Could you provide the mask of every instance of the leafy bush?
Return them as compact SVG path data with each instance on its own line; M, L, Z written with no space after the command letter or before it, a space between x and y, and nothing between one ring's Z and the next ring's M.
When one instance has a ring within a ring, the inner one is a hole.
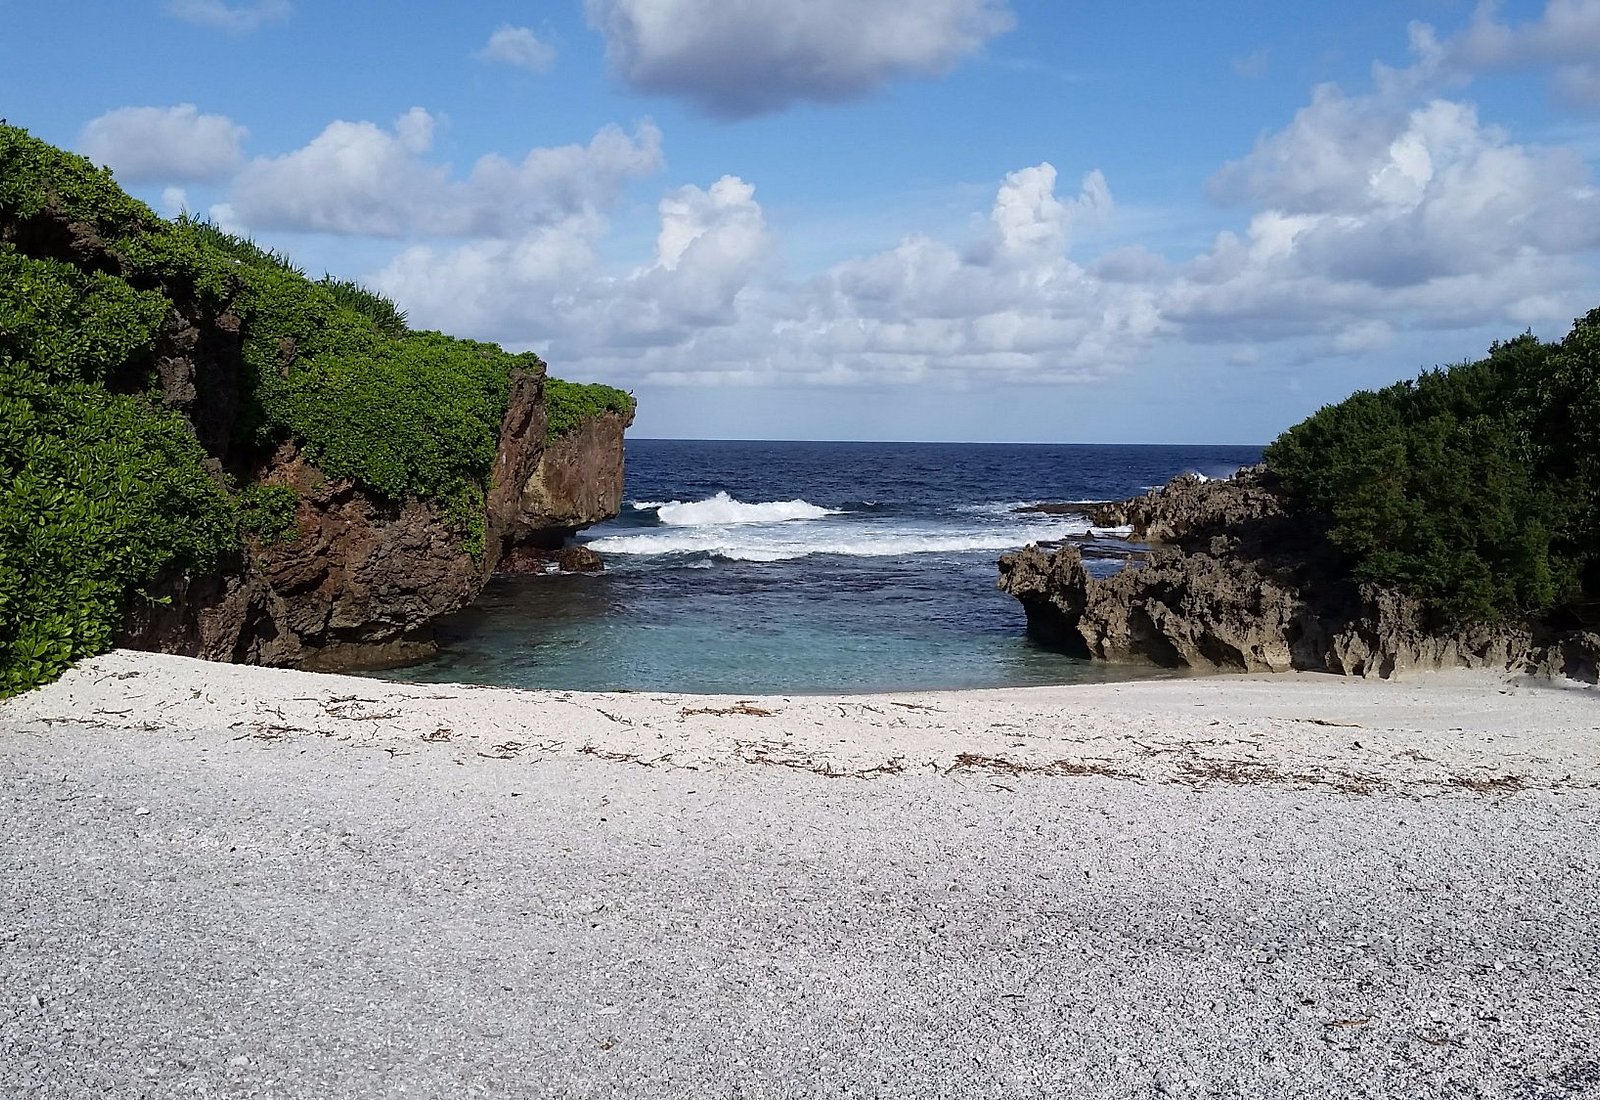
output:
M136 233L159 220L147 206L123 192L107 169L98 168L87 159L56 148L31 137L21 128L0 125L0 215L5 219L29 219L52 208L72 219L89 225L109 242Z
M1450 620L1493 622L1505 616L1542 612L1582 597L1584 570L1592 568L1597 545L1586 534L1596 521L1594 437L1600 427L1600 397L1592 336L1599 310L1560 346L1542 344L1529 334L1493 347L1487 359L1425 374L1377 392L1361 392L1288 430L1266 450L1266 461L1289 497L1324 517L1330 542L1347 558L1354 579L1398 588L1421 598Z
M547 415L546 437L550 439L560 438L576 430L586 421L612 411L626 415L633 411L634 403L630 393L606 385L573 383L555 378L546 378L545 399Z
M149 349L168 313L170 302L157 292L135 290L123 279L100 273L89 274L70 264L24 257L10 244L0 242L0 354L8 354L14 362L26 362L51 380L98 382L147 357Z
M1570 506L1566 524L1559 533L1558 546L1582 570L1585 596L1589 599L1600 597L1600 308L1577 320L1571 333L1548 356L1525 389L1535 409L1535 456L1546 476L1560 488Z
M256 484L248 487L239 493L235 501L238 513L240 529L267 544L289 540L297 530L298 495L292 487L279 484Z
M0 697L52 680L73 660L109 649L120 623L125 595L172 566L210 572L237 543L237 519L231 500L204 468L204 454L180 416L148 405L142 398L113 395L89 384L53 384L0 355Z

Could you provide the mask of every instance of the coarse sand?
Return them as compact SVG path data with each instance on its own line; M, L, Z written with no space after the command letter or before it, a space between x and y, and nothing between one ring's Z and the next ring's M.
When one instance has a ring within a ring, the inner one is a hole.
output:
M1315 676L1221 677L992 691L825 697L728 697L530 692L305 674L117 651L0 708L0 1100L95 1097L1600 1097L1600 691L1478 674L1435 674L1397 683Z

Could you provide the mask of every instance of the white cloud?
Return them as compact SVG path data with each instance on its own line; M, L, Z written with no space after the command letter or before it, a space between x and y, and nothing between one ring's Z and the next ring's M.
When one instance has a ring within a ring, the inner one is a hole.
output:
M606 220L594 213L573 216L508 240L480 241L442 252L427 248L410 248L374 277L375 285L411 306L425 323L443 323L467 316L477 330L517 344L560 335L587 354L609 347L632 349L681 345L705 328L733 324L740 319L737 301L767 256L768 238L763 215L750 184L730 175L703 189L689 185L673 191L659 203L661 223L653 262L619 278L605 275L597 264L594 244L607 230Z
M1600 196L1583 161L1566 151L1517 145L1464 104L1441 99L1409 104L1380 95L1353 98L1327 87L1288 126L1219 174L1216 189L1252 206L1246 226L1186 261L1131 247L1080 260L1072 254L1082 226L1116 219L1116 207L1102 173L1086 172L1074 195L1060 196L1056 169L1046 162L1007 174L967 241L918 236L794 281L782 277L779 249L749 183L734 177L673 191L663 198L653 259L625 275L610 275L597 258L607 227L601 216L544 224L534 233L445 250L411 249L382 271L376 281L426 323L538 348L577 373L645 384L835 385L932 383L951 386L1088 380L1136 366L1162 350L1185 346L1217 363L1295 362L1378 355L1419 330L1514 329L1570 319L1598 283L1585 257L1600 246Z
M516 163L494 154L481 158L465 178L454 178L448 166L428 160L438 119L421 108L413 108L386 130L370 122L335 121L307 145L286 155L255 160L242 171L229 202L236 216L251 227L386 237L512 237L532 227L550 225L608 204L627 180L649 174L661 167L660 132L652 123L641 123L631 137L615 127L604 127L588 144L534 149Z
M285 20L293 13L293 4L288 0L257 0L253 3L227 3L222 0L168 0L166 7L170 14L185 21L217 28L232 33L248 33L267 23Z
M1005 0L829 0L739 0L585 0L589 23L603 35L613 69L637 90L684 97L712 115L735 118L776 111L800 101L833 102L859 97L898 77L939 75L1015 24Z
M1357 96L1327 84L1284 126L1215 174L1212 195L1241 209L1236 224L1195 255L1162 255L1140 246L1084 255L1097 226L1127 236L1105 176L1088 170L1066 186L1048 161L1007 173L965 234L911 234L895 246L806 272L785 271L783 224L770 225L753 183L732 174L702 186L673 186L659 201L654 240L635 261L618 260L610 223L628 182L661 168L661 135L647 122L630 135L608 127L587 144L534 150L517 160L491 155L459 174L431 157L435 118L417 109L386 129L367 123L335 122L302 150L248 165L220 212L250 225L401 238L405 245L372 279L423 324L542 351L571 375L657 385L936 385L952 388L1091 380L1152 362L1164 371L1254 371L1395 357L1436 342L1432 333L1514 332L1528 325L1562 327L1600 294L1600 196L1589 164L1574 150L1518 142L1466 103L1441 93L1440 44L1419 32L1423 60L1412 70L1377 70L1371 92ZM636 4L655 13L680 3Z
M554 47L538 38L529 28L503 24L493 32L484 48L477 55L480 59L512 65L536 73L546 72L554 63L556 55Z
M1186 266L1165 297L1162 310L1193 338L1230 340L1332 334L1334 352L1353 350L1352 326L1365 321L1447 328L1499 319L1554 320L1571 309L1584 279L1580 258L1600 247L1600 200L1587 164L1570 150L1517 145L1499 128L1482 124L1472 106L1440 98L1413 105L1387 91L1351 98L1329 85L1282 131L1264 138L1250 155L1225 167L1213 181L1214 194L1259 206L1243 237L1224 233L1209 252Z
M1541 17L1517 25L1498 20L1497 4L1485 1L1478 7L1468 26L1460 34L1440 39L1432 26L1417 23L1412 30L1412 42L1424 68L1465 79L1496 71L1550 70L1554 88L1560 97L1579 106L1600 107L1600 0L1549 0Z
M217 181L229 177L241 163L241 144L248 131L225 116L201 113L193 103L168 107L128 107L112 110L90 121L80 134L78 145L87 157L112 168L125 183L172 183Z

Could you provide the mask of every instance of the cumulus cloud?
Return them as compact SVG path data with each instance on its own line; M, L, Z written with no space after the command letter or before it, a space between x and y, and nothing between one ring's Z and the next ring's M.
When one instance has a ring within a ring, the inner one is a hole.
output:
M1063 175L1044 161L1005 174L962 234L910 234L895 246L800 273L785 270L782 229L770 224L752 181L733 175L667 190L658 203L652 244L619 261L610 224L629 182L661 168L661 135L647 122L630 134L608 127L586 144L485 158L459 173L433 159L434 116L416 109L389 126L336 122L301 150L248 164L227 198L244 224L396 238L404 243L371 279L423 324L539 350L573 374L639 384L827 385L933 383L952 387L1091 380L1144 363L1193 359L1199 370L1253 370L1260 364L1349 362L1420 346L1419 334L1563 326L1600 293L1600 195L1590 165L1573 150L1519 142L1448 91L1434 62L1407 71L1379 70L1365 95L1327 84L1295 115L1217 172L1210 186L1232 226L1195 253L1164 255L1136 245L1095 254L1084 244L1120 217L1110 184L1098 170Z
M554 47L538 38L530 28L503 24L492 33L487 43L477 55L482 60L507 64L536 73L546 72L554 63L556 55Z
M112 110L90 121L80 134L78 146L87 157L112 168L125 183L148 183L214 182L231 176L241 162L241 144L248 131L225 116L201 113L193 103L168 107L128 107Z
M1439 98L1409 105L1380 95L1353 98L1327 87L1288 125L1217 175L1216 193L1251 208L1241 231L1221 233L1200 255L1175 260L1135 246L1088 258L1075 255L1083 227L1116 219L1116 206L1104 175L1091 170L1066 194L1049 162L1008 173L965 240L911 235L891 249L846 260L805 278L787 279L752 185L736 177L674 190L662 200L653 258L627 274L609 275L600 260L604 218L572 218L519 237L446 249L413 248L381 272L377 283L425 322L531 345L583 373L651 384L982 384L1086 381L1134 366L1165 346L1216 347L1215 362L1330 360L1383 353L1408 332L1540 324L1570 320L1597 282L1583 257L1600 247L1600 196L1584 163L1568 151L1518 145L1465 104Z
M1535 20L1514 24L1499 20L1497 4L1485 1L1478 7L1468 26L1459 34L1441 39L1433 27L1419 23L1412 27L1412 41L1423 68L1466 79L1491 71L1550 70L1554 89L1561 98L1578 105L1600 108L1600 0L1548 0L1544 12Z
M652 123L641 123L630 136L614 126L603 127L588 144L533 149L517 162L494 154L481 158L465 178L454 178L448 166L429 160L438 119L422 108L413 108L387 129L370 122L334 121L306 146L282 156L256 159L240 173L229 203L235 215L250 227L385 237L474 237L509 238L532 227L550 225L607 205L628 179L651 174L661 165L661 133Z
M704 329L736 323L741 315L736 304L767 255L768 237L763 213L750 184L729 175L705 189L689 185L670 192L659 204L660 225L654 260L621 277L607 276L596 262L595 245L608 226L595 212L568 217L512 239L478 241L443 252L426 247L408 249L374 278L376 286L413 306L425 320L470 317L484 331L513 342L561 334L586 356L607 348L658 348L684 344Z
M1459 327L1493 318L1525 323L1559 320L1573 307L1572 290L1584 281L1579 258L1600 247L1600 197L1587 164L1571 150L1517 145L1501 129L1481 123L1473 106L1441 98L1411 105L1383 93L1353 98L1328 85L1281 131L1263 138L1250 155L1225 167L1212 181L1215 196L1258 206L1243 235L1222 234L1208 252L1185 265L1163 299L1163 313L1193 339L1283 338L1314 333L1331 334L1330 350L1341 353L1367 348L1376 320L1427 327Z
M712 115L737 119L780 110L800 101L833 102L859 97L898 77L939 75L1015 24L1005 0L820 0L585 0L589 23L602 34L613 70L639 91L681 96Z
M222 0L168 0L166 7L170 14L185 21L217 28L232 33L248 33L267 23L285 20L293 13L293 4L288 0L257 0L253 3L227 3Z

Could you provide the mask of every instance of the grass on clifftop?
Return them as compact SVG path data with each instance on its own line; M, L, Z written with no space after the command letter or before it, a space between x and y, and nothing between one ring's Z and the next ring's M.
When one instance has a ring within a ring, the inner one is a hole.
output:
M538 356L408 328L405 313L384 296L332 276L313 282L287 258L199 219L164 220L118 188L110 173L10 126L0 126L0 486L0 696L46 681L72 660L110 646L128 593L170 569L211 570L248 537L270 542L293 534L293 494L247 485L241 492L217 475L183 417L160 406L154 370L166 333L179 318L235 316L242 341L242 410L233 431L234 451L261 458L290 439L330 477L352 479L382 498L437 500L468 551L482 552L484 498L513 371L544 372ZM550 435L560 436L609 408L631 408L631 397L606 387L571 386L550 379Z

